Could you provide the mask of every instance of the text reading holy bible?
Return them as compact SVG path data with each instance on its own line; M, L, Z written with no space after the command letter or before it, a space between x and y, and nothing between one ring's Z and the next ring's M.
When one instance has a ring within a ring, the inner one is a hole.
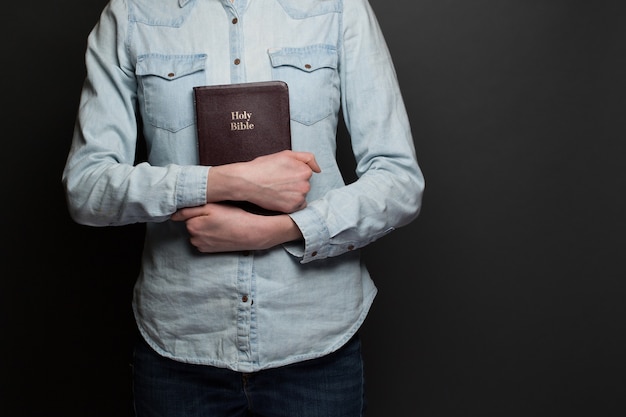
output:
M288 85L281 81L258 82L194 87L194 98L196 114L199 158L199 164L210 166L249 161L259 156L270 154L291 148L291 140Z

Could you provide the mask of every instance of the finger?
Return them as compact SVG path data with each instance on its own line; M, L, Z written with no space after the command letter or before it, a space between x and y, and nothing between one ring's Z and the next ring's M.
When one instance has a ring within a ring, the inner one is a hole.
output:
M195 207L185 208L177 211L171 216L171 220L176 221L185 221L193 217L204 215L205 211L203 206L198 206L200 207Z
M321 169L316 160L314 155L312 153L306 152L294 152L293 154L297 160L303 162L309 166L314 172L319 173L321 172Z

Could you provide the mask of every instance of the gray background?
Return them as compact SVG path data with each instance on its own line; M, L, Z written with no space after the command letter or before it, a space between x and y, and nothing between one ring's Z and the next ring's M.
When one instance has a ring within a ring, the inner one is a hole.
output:
M393 54L413 128L418 157L427 181L423 211L418 220L368 247L364 253L380 293L362 331L370 402L370 417L405 416L568 416L574 413L621 417L626 413L625 338L626 305L625 228L625 82L626 58L625 7L618 1L533 0L371 0ZM129 303L141 244L141 226L97 229L76 225L68 218L60 184L82 82L85 40L105 1L55 1L7 2L2 27L3 95L2 232L0 294L1 364L0 416L130 416L130 348L134 333ZM340 156L350 165L347 140L343 137Z

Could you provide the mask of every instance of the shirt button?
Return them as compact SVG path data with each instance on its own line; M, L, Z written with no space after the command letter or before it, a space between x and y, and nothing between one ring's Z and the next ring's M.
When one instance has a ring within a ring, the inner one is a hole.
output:
M318 252L317 251L313 251L315 252L312 252L311 256L313 257L317 256Z
M303 66L307 69L311 69L311 65L310 64L306 64Z
M350 251L354 250L354 245L349 245L348 248L349 252Z
M248 296L244 295L242 298L242 302L244 303L247 303L248 301Z
M237 18L233 18L232 20L232 24L236 24L238 23L238 19Z
M241 64L239 63L241 62L239 58L238 58L234 60L234 64L237 65Z

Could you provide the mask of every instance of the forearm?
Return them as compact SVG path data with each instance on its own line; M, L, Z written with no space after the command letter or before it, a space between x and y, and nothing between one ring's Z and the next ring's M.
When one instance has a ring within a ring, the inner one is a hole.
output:
M288 215L265 216L252 214L233 206L221 204L209 203L203 206L186 208L175 213L171 219L175 221L184 221L190 236L190 242L201 252L209 253L248 250L260 250L267 249L284 243L298 240L302 238L300 230Z

